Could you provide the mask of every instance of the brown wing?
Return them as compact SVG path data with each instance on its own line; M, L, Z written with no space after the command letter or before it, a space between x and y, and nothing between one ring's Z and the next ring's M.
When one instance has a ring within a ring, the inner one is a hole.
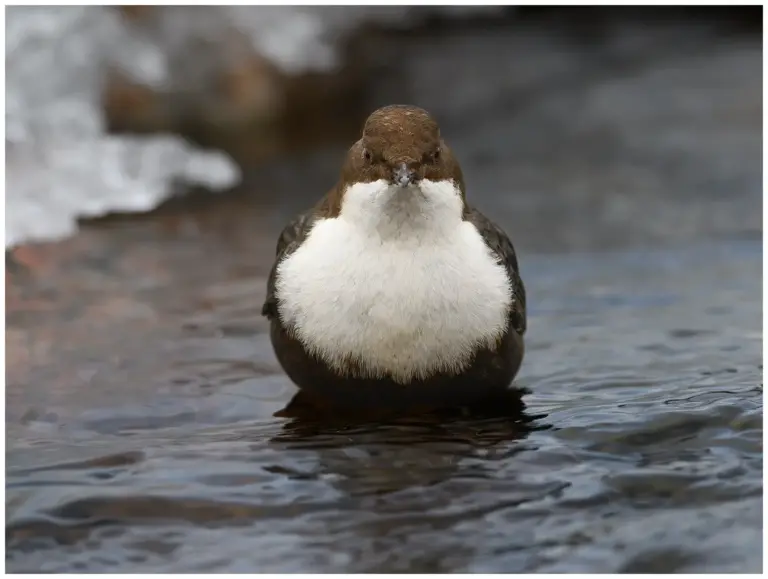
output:
M523 335L527 329L526 302L525 288L519 272L519 266L514 248L507 234L498 226L476 209L467 207L465 219L475 225L488 246L500 260L507 270L513 288L513 303L510 312L510 318L511 324L518 334Z
M269 319L276 319L278 315L277 304L275 293L276 274L279 263L295 251L305 239L315 221L317 214L317 207L297 216L285 226L278 239L276 250L276 258L269 275L267 285L267 295L261 313Z

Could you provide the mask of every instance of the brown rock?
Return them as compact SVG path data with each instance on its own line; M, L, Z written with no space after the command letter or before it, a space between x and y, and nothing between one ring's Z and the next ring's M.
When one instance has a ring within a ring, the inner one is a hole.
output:
M102 95L102 104L108 123L109 129L113 131L146 132L175 131L179 124L173 109L169 104L167 96L152 89L132 81L116 69L108 69Z
M283 115L284 95L284 78L274 66L259 55L255 55L250 58L234 64L220 73L215 91L220 98L220 106L210 112L211 120L225 126L234 126L241 123L258 124L271 122Z

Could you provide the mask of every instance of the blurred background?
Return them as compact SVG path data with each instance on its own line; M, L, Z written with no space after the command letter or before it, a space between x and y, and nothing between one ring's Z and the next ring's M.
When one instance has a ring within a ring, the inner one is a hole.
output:
M412 7L138 6L6 8L6 563L10 572L251 572L758 572L762 564L762 8ZM392 103L413 103L432 112L462 165L470 200L505 228L516 246L529 300L526 357L504 416L408 424L340 426L274 417L296 393L274 358L261 308L278 233L290 218L312 205L336 180L342 159L371 110Z
M308 202L332 185L343 151L355 138L366 115L381 104L414 103L433 112L462 161L472 196L481 205L489 198L504 211L518 243L566 248L639 241L672 241L704 235L756 235L760 232L761 155L761 16L758 8L346 7L10 7L7 13L6 246L73 234L76 220L118 212L146 212L189 186L220 190L249 189L254 195L242 208L302 189Z

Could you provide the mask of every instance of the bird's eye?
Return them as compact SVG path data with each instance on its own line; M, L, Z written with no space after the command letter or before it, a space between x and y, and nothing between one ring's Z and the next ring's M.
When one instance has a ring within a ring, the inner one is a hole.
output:
M364 156L365 160L370 162L372 158L371 152L366 149L365 151L364 149Z
M424 158L424 162L431 163L437 162L439 160L440 156L440 150L438 149L436 150L435 150L430 153L425 153Z

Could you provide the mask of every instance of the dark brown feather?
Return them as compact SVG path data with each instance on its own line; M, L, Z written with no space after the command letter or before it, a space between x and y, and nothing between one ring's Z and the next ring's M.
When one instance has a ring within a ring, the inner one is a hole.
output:
M516 253L512 243L504 231L478 210L467 206L464 218L475 226L487 245L497 257L506 270L513 290L513 301L509 313L511 326L521 336L525 334L527 328L526 299L525 287L521 278Z

